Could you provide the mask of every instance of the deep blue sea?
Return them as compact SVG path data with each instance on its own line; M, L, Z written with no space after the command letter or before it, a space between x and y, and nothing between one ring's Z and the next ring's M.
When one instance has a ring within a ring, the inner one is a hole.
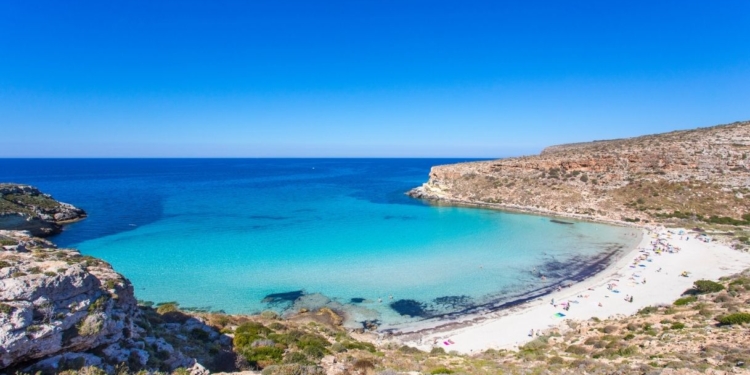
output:
M58 199L85 209L90 216L51 239L62 247L72 247L107 261L133 282L137 298L156 302L177 301L183 306L247 314L270 309L282 312L327 305L347 312L350 327L364 320L378 320L384 327L505 301L558 282L586 274L596 258L602 254L635 246L634 229L582 222L571 225L556 224L545 217L474 208L437 206L407 197L403 193L427 180L430 166L465 161L454 159L0 159L0 181L34 185ZM539 280L542 273L547 277L546 283Z

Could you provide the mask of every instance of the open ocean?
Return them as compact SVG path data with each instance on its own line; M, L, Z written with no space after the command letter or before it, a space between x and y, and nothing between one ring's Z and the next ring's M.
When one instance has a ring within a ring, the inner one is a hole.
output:
M177 301L181 306L250 314L270 309L282 312L327 305L349 313L348 326L374 320L386 327L450 313L458 313L499 305L567 279L584 277L595 271L594 261L604 253L616 254L637 245L636 229L582 222L566 225L549 222L551 218L474 208L436 206L404 196L404 192L427 181L430 166L465 161L453 159L0 159L0 181L34 185L57 199L87 210L88 219L68 226L63 233L51 239L61 247L72 247L107 261L133 282L137 298L156 302ZM547 282L540 281L539 273L545 273Z

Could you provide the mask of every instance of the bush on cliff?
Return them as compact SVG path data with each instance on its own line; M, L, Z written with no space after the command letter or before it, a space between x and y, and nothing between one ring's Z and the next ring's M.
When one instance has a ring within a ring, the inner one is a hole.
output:
M750 323L750 313L735 313L727 315L717 318L717 321L722 325L730 325Z

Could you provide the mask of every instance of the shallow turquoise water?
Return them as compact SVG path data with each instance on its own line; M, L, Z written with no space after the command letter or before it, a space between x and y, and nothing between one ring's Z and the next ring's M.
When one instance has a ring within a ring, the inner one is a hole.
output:
M405 197L402 192L425 181L430 165L447 161L416 159L237 160L134 160L124 164L73 165L65 175L39 172L35 175L18 172L14 179L23 178L58 197L89 210L90 218L69 228L57 241L106 260L133 282L138 299L157 301L177 301L183 306L207 308L235 313L251 313L268 309L285 310L291 303L263 303L266 295L301 290L308 294L321 293L352 313L352 321L377 319L387 325L423 318L402 316L389 305L396 300L412 300L424 307L427 316L503 299L540 286L539 273L545 273L550 284L580 272L587 261L608 249L635 246L634 229L579 222L573 225L556 224L543 217L472 208L437 207ZM464 295L459 307L436 303L435 298ZM314 305L327 302L319 296L306 301ZM364 298L364 303L350 303L352 298Z

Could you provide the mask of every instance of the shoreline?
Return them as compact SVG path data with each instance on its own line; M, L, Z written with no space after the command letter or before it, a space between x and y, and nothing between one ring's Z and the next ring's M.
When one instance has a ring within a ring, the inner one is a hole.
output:
M692 286L693 282L700 279L713 279L738 273L750 267L750 254L738 251L716 242L707 243L697 240L695 233L676 228L651 230L643 227L641 239L636 247L626 252L602 271L591 277L562 289L505 309L482 314L433 327L426 327L408 332L395 332L387 340L402 345L412 346L428 351L436 347L467 354L490 349L516 349L540 334L571 329L565 323L569 321L584 321L594 317L602 319L631 315L644 307L662 304L670 304ZM659 239L666 245L681 249L674 253L665 252L655 253L652 249L652 242ZM686 232L682 237L690 236L690 240L680 239L679 230ZM627 295L633 295L634 302L624 301ZM691 272L688 278L679 275L684 271ZM617 284L612 290L606 286L611 283ZM565 302L569 305L569 310L562 308ZM644 278L649 283L641 283ZM534 336L529 335L533 328Z
M457 206L461 207L478 208L483 208L514 213L537 215L553 218L566 218L589 222L620 226L634 227L643 228L650 225L659 225L659 222L630 222L604 217L597 217L589 215L556 211L530 206L502 203L492 203L439 196L432 193L426 193L423 186L409 190L405 194L415 199L418 199L433 205Z
M407 336L462 327L469 322L483 321L489 315L523 307L526 304L556 293L558 288L568 288L582 283L596 277L609 269L618 262L632 250L621 246L613 249L607 249L601 256L593 258L583 267L574 270L570 276L549 283L542 281L543 285L503 298L468 307L464 309L440 314L426 318L417 322L402 323L383 329L379 329L375 332L382 334L389 334L395 336ZM637 240L637 244L642 241L642 237Z

